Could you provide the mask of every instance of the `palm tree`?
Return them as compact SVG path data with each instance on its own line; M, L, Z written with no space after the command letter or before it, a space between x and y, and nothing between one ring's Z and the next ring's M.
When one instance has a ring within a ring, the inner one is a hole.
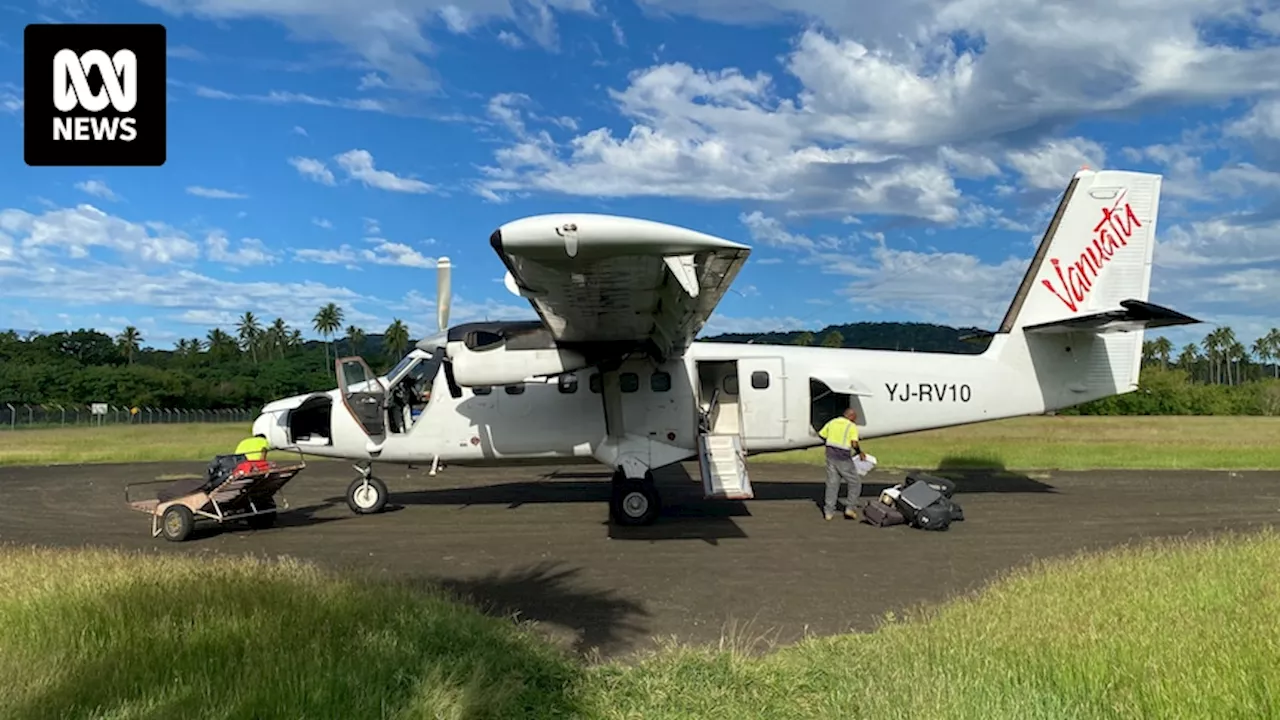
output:
M283 358L290 330L284 319L277 317L267 331L268 335L268 339L273 349Z
M407 327L398 317L387 329L384 338L384 343L390 352L397 357L402 356L409 344L409 335Z
M332 367L332 363L329 359L331 345L329 339L332 334L341 328L344 315L343 310L334 303L330 302L321 308L313 318L313 327L326 339L326 361Z
M116 338L118 344L120 348L127 356L129 364L133 364L135 354L139 352L141 343L143 340L139 330L134 326L129 325Z
M1199 359L1198 347L1194 344L1188 344L1183 347L1179 356L1176 362L1177 366L1191 374L1194 372L1195 366Z
M247 312L241 317L238 327L239 338L243 344L244 348L250 351L254 362L257 363L257 349L261 332L261 328L257 319L252 312Z
M1208 333L1202 341L1209 367L1208 371L1210 383L1217 383L1221 381L1220 363L1221 351L1223 345L1221 327Z
M1272 328L1266 335L1258 338L1253 347L1253 352L1264 362L1271 361L1274 378L1280 378L1280 329Z
M350 325L346 330L347 339L351 355L360 355L365 335L364 331L355 325Z
M214 328L207 334L208 346L208 350L211 356L218 360L224 360L235 356L239 352L239 348L234 338L220 328Z
M1160 361L1162 369L1167 369L1173 349L1172 342L1164 336L1160 336L1154 340L1153 345L1154 354Z

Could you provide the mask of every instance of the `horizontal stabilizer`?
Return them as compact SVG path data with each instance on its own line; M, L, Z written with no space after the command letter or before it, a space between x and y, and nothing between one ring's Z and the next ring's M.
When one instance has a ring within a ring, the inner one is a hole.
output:
M1067 318L1034 325L1025 326L1023 330L1028 333L1054 333L1087 332L1101 333L1130 331L1200 323L1201 321L1168 308L1138 300L1122 300L1120 309Z

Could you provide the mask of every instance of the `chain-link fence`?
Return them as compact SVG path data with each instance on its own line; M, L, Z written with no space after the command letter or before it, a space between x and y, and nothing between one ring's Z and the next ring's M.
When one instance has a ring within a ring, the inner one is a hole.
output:
M0 431L36 427L87 426L129 424L175 423L211 423L250 422L258 416L258 409L219 409L197 410L150 407L129 407L104 404L76 405L49 404L37 405L0 403Z

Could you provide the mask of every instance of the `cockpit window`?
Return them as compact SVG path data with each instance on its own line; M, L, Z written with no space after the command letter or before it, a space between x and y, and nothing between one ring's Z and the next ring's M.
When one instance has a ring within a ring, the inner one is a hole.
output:
M388 372L386 376L388 380L393 381L403 372L408 365L418 360L417 356L411 354L406 356L394 367Z

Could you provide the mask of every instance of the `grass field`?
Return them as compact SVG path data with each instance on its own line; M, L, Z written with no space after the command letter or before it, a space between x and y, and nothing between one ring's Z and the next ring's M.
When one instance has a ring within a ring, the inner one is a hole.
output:
M303 718L779 718L1173 718L1274 717L1280 710L1280 622L1280 536L1269 530L1258 535L1134 548L1104 556L1077 556L1013 573L984 592L886 625L874 633L815 639L758 656L730 648L671 648L631 664L586 664L559 654L526 628L479 614L426 588L336 576L299 563L213 557L127 555L112 551L0 550L0 676L21 681L0 683L0 716L10 720L54 718Z
M1280 469L1280 417L1130 417L1060 416L1022 418L866 441L865 446L886 468L999 467L1014 470L1071 469L1163 469L1186 468L1223 469ZM157 424L149 425L62 428L0 431L0 465L17 465L178 460L204 461L217 454L230 452L251 428L246 424ZM821 449L758 456L757 462L823 462Z

